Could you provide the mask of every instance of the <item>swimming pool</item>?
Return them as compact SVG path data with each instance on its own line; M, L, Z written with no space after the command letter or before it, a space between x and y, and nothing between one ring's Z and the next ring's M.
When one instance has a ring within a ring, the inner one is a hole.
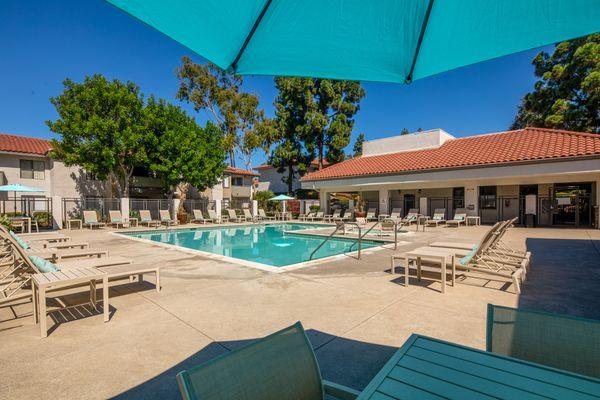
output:
M124 233L122 235L185 248L210 253L274 267L284 267L304 262L311 260L311 253L323 242L324 237L301 235L287 232L308 229L323 228L324 225L296 223L275 223L263 225L244 225L220 227L209 227ZM356 240L332 238L314 254L312 260L323 258L357 250ZM362 250L382 245L384 243L370 240L362 240Z

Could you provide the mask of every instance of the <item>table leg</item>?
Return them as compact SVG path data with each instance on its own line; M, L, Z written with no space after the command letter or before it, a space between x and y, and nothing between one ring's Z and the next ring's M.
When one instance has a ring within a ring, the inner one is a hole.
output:
M395 274L394 256L391 256L391 273L394 274Z
M32 231L32 225L31 218L28 218L28 233L31 233Z
M441 291L444 295L445 292L446 286L446 271L447 273L446 266L446 261L447 261L445 256L441 256L443 257L440 257L441 275L441 284L442 286Z
M38 305L40 325L40 334L41 338L47 337L47 316L46 301L45 288L38 288Z
M109 320L109 287L108 276L104 276L103 279L103 302L104 318L104 322L108 322Z
M417 257L417 276L419 283L421 280L421 273L422 261L421 257Z
M33 316L34 324L38 324L38 316L37 311L38 313L37 304L37 300L38 302L37 295L36 284L32 280L32 298Z
M96 284L95 280L91 280L90 283L90 301L95 310L97 310L97 301Z
M408 287L409 285L409 265L410 263L409 258L407 255L404 260L404 266L405 282L405 286Z
M455 286L456 268L456 255L452 255L452 284L453 288Z

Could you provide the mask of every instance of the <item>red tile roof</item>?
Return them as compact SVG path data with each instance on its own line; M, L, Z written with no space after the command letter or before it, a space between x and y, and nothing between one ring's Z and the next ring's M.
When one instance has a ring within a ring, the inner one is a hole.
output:
M460 168L491 164L511 163L535 160L555 159L586 156L600 155L600 135L587 133L537 128L525 128L525 129L453 139L447 141L438 148L359 157L347 160L324 169L310 173L301 178L302 181L312 181L368 175L394 174L413 171Z
M225 172L238 175L255 176L259 176L261 175L254 171L241 169L229 166L228 165L225 171Z
M0 133L0 151L41 155L46 155L51 149L51 143L47 140L29 137Z

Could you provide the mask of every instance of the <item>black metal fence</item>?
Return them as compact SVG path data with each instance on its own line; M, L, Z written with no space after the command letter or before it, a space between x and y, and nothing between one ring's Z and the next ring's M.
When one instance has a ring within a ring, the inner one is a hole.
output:
M215 201L209 201L206 199L185 199L183 206L185 210L189 215L193 214L193 210L200 210L206 214L210 210L214 210L215 206Z
M171 213L171 201L167 199L140 199L130 198L130 215L135 217L139 217L139 210L149 210L153 219L160 219L159 212L161 210L169 210Z
M17 216L26 216L30 217L38 223L39 228L52 228L53 224L52 205L52 198L47 197L25 196L20 197L8 197L10 198L0 200L0 214L10 217Z
M117 198L63 198L62 202L63 218L65 225L68 219L82 219L83 211L92 210L96 211L100 220L105 221L109 221L109 211L116 210L121 210L121 200Z

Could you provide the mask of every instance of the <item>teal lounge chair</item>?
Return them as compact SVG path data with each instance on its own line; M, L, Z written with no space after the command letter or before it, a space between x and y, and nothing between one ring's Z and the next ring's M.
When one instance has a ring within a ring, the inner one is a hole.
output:
M178 373L176 377L183 399L272 400L324 399L326 394L342 400L355 399L360 393L352 389L323 380L311 345L300 322L257 341L242 348L235 350L188 370Z
M600 320L595 320L545 312L513 308L488 304L486 344L486 350L492 352L589 376L600 378Z

